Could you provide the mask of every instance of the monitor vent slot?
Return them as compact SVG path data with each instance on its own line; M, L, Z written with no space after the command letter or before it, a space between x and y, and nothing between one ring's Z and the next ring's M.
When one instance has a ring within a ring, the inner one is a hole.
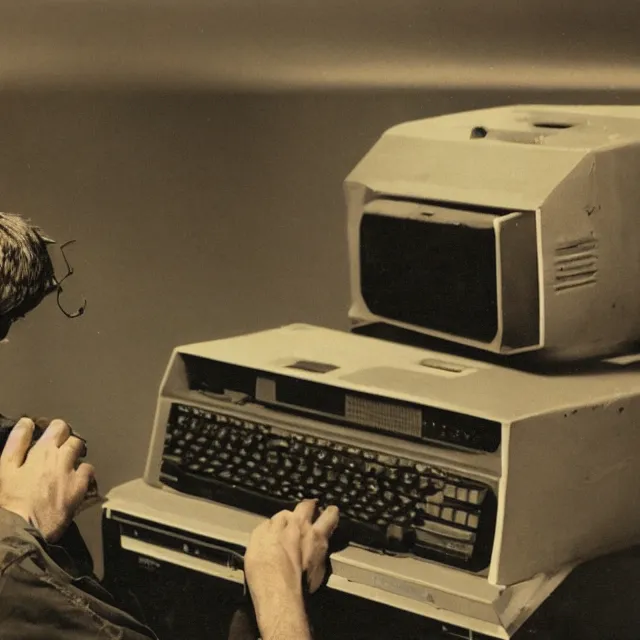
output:
M417 438L422 436L422 411L418 408L397 405L355 396L347 395L345 405L345 415L346 419L356 424L379 430Z
M597 278L598 244L596 238L586 238L560 244L556 247L554 259L555 279L554 287L557 292L594 284Z

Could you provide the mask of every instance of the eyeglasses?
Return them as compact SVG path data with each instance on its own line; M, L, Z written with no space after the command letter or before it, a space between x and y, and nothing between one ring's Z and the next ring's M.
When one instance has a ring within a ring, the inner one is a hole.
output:
M82 316L86 309L87 303L86 298L76 311L70 312L65 309L61 301L61 296L63 292L62 284L69 276L73 275L74 271L70 264L64 251L66 247L75 242L75 240L70 240L59 246L60 250L66 266L67 272L61 279L57 279L54 274L52 275L50 284L41 296L32 299L26 308L22 307L20 315L9 315L0 317L0 342L7 342L6 337L13 323L21 319L27 313L37 306L43 299L55 291L57 304L59 308L65 316L72 319Z
M87 300L84 298L82 305L74 312L69 312L63 307L60 299L63 292L62 284L69 276L73 275L74 271L69 262L64 251L66 247L75 242L75 240L69 240L60 246L60 251L64 260L67 269L67 273L60 280L54 279L54 283L49 292L50 293L56 290L57 294L56 298L58 307L64 314L67 318L76 318L84 314L87 304Z

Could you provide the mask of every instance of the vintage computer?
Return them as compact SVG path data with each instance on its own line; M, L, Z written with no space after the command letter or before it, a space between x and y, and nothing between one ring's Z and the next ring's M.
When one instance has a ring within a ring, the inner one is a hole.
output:
M640 339L640 301L633 284L640 278L640 226L636 215L640 201L640 106L515 106L460 113L400 124L386 131L346 179L352 304L349 314L354 322L377 320L491 352L507 355L534 351L545 360L574 360L625 351Z
M199 593L215 580L221 611L229 611L242 586L242 555L252 528L262 519L308 496L339 505L342 514L326 592L352 599L352 606L368 601L438 625L445 633L467 638L512 638L575 568L588 559L637 543L640 538L640 478L635 463L640 441L640 370L634 357L613 357L640 338L640 299L632 293L639 266L640 226L633 219L640 197L633 170L640 162L640 108L536 106L483 110L400 125L385 134L350 175L346 184L352 304L349 314L355 329L379 323L440 342L432 348L301 324L175 348L161 383L144 477L113 489L103 509L107 578L118 589L124 552L139 579L161 584L160 568L181 568L180 588Z
M632 364L612 360L604 370L549 376L308 325L292 326L177 348L173 353L161 389L144 479L115 490L106 506L107 517L152 528L151 538L122 533L123 544L163 546L159 525L192 531L236 552L245 544L258 515L271 515L306 496L341 506L349 545L331 556L333 587L494 637L509 638L577 562L634 543L640 535L640 478L633 460L640 447L640 371ZM222 553L223 573L234 564Z

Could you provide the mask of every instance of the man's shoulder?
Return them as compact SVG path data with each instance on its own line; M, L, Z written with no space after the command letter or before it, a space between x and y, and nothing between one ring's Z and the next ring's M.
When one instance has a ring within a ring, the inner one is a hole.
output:
M22 517L0 508L0 637L4 640L39 638L47 637L53 640L86 640L97 637L99 632L114 640L142 640L156 637L146 627L117 608L109 595L92 576L78 576L59 564L49 552L55 551L57 547L50 547ZM37 631L32 629L32 620L39 620Z

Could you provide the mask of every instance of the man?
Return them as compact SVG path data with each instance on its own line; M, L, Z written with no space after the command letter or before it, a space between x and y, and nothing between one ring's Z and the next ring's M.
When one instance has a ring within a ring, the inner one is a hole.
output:
M34 308L50 293L55 290L58 284L47 248L53 241L45 236L38 228L34 227L17 215L0 213L0 340L5 338L12 324Z
M0 637L4 640L86 640L97 638L136 640L155 637L153 632L119 608L93 576L81 572L59 543L68 530L94 479L94 468L82 460L84 444L63 420L53 420L32 447L34 423L24 417L13 427L0 457ZM292 511L284 511L263 522L253 533L245 555L245 575L255 612L255 618L262 640L309 640L311 636L304 606L304 591L314 592L322 583L325 576L328 541L338 522L338 509L329 507L313 522L316 503L304 500ZM62 290L55 276L47 246L51 241L19 216L0 213L0 338L4 338L15 320L34 308L50 293ZM308 582L303 589L303 575Z

